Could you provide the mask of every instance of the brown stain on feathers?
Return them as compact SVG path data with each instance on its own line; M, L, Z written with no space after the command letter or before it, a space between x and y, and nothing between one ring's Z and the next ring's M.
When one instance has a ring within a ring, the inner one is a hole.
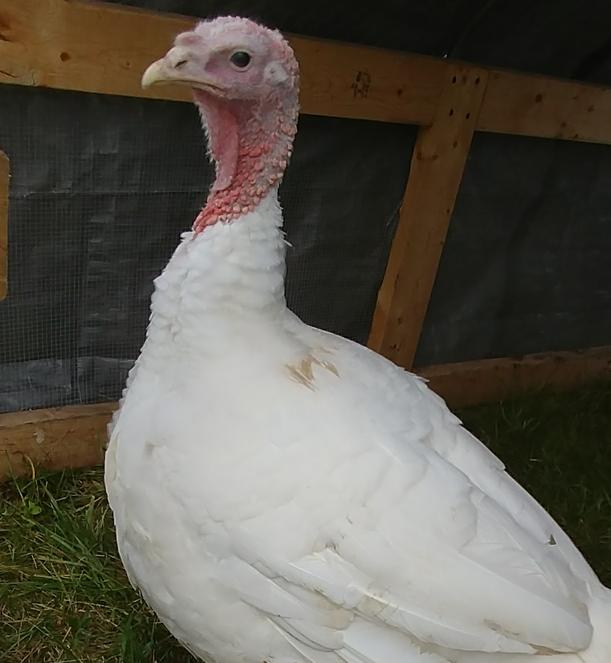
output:
M303 385L312 391L315 390L314 381L314 365L319 366L339 377L339 372L332 362L318 359L312 355L309 355L296 364L286 364L286 368L288 369L291 379Z
M540 646L529 643L532 646L536 653L536 655L543 656L558 656L566 652L562 652L547 648L547 647Z

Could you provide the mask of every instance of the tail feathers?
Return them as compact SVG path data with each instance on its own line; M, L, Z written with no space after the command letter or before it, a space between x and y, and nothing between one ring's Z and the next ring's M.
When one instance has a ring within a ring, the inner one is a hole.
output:
M611 590L604 588L602 591L592 598L589 608L590 619L593 629L593 636L590 646L585 650L579 654L584 663L611 663Z
M376 625L358 620L349 627L344 635L344 648L332 652L314 649L301 642L282 629L278 629L284 637L294 648L294 657L298 655L299 660L308 663L398 663L475 663L558 663L611 663L611 590L603 589L591 598L589 608L590 618L593 628L593 638L588 648L578 653L556 654L511 654L463 652L450 652L446 654L422 651L397 631L389 629L381 629ZM278 658L279 662L289 659Z

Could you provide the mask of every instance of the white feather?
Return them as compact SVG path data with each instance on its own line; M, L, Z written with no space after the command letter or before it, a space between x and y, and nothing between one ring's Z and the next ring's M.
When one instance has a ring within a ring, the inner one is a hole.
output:
M287 310L284 299L284 240L275 190L253 212L229 224L218 223L197 236L187 233L155 286L149 332L115 420L106 461L107 488L116 523L119 550L130 578L172 632L202 658L224 663L514 663L540 659L546 663L607 663L611 658L610 600L587 563L551 517L506 474L500 461L467 431L423 381L357 344L307 326Z

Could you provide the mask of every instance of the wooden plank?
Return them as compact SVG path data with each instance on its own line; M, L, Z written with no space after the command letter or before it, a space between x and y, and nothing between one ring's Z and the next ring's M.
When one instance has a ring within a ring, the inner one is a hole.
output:
M440 99L433 125L420 129L412 157L410 171L397 229L393 242L383 282L379 292L368 345L405 368L412 366L453 208L460 184L487 81L487 71L455 66L448 70L445 89Z
M477 129L482 131L610 144L611 140L611 89L569 81L548 78L540 76L528 76L511 72L495 71L490 73L487 90L481 110Z
M93 466L102 462L104 445L106 444L106 426L117 405L113 403L100 404L37 410L0 415L0 480L15 476L29 475L36 468L55 470Z
M189 90L168 86L141 90L140 77L147 65L165 52L176 34L193 26L194 18L148 11L112 4L63 0L0 0L0 83L27 85L127 96L190 101ZM427 125L432 122L447 68L458 66L455 62L400 52L288 35L302 68L302 112L309 114ZM611 124L608 119L611 108L611 89L577 82L503 71L491 71L487 92L476 129L482 131L611 144Z
M188 101L192 98L188 89L173 86L153 87L143 91L140 84L141 75L148 65L168 50L176 34L194 27L195 19L140 10L124 6L61 0L0 0L0 82L118 95ZM378 49L288 35L301 66L301 104L303 113L420 124L429 122L432 118L445 68L443 61L423 56L414 56Z
M9 182L9 161L6 155L0 151L0 300L6 298L8 290L8 204Z
M453 407L458 407L498 401L514 397L525 392L535 392L541 389L567 390L598 380L611 380L611 346L607 346L579 351L547 353L529 355L519 358L499 358L431 366L416 369L415 372L429 380L429 386L440 395Z

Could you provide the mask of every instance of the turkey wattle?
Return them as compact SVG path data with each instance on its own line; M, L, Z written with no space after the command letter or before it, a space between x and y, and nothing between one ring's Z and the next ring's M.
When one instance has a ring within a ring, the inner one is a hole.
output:
M611 659L611 597L571 541L540 505L507 475L500 461L467 431L423 381L362 346L306 325L287 309L284 297L284 241L277 188L289 157L298 115L298 69L293 53L281 35L242 18L218 18L178 36L172 49L144 73L143 85L174 82L191 86L204 122L217 176L204 208L155 283L150 323L143 349L129 377L121 407L112 424L105 471L107 491L115 519L119 551L130 580L172 633L193 653L211 663L530 663L609 663Z

